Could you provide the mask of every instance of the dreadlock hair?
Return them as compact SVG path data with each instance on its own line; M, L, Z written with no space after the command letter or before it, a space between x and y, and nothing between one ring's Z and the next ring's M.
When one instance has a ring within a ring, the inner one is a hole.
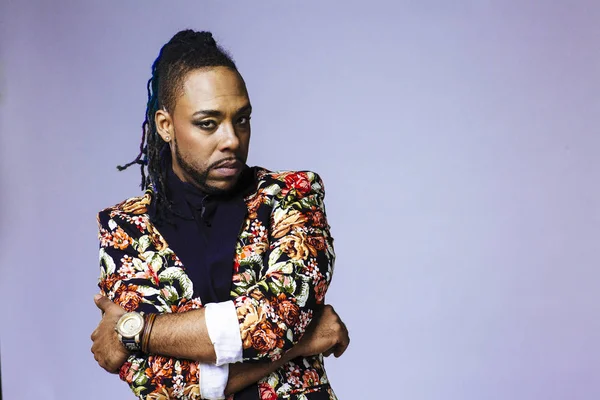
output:
M217 44L210 32L204 31L182 30L173 36L161 49L158 56L152 65L152 75L147 84L148 99L145 116L142 126L142 137L138 155L134 160L122 166L117 166L118 171L122 171L135 164L140 165L142 191L152 186L155 195L157 218L162 220L167 211L172 211L172 206L167 197L166 189L167 171L170 166L165 161L170 158L169 146L157 132L155 121L155 113L162 108L169 112L173 111L178 96L183 87L183 83L187 73L195 69L202 68L223 66L238 71L230 55Z

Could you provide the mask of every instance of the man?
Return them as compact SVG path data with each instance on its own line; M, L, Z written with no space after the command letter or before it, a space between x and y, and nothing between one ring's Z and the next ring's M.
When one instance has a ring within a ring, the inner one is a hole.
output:
M98 214L101 274L99 285L102 293L94 298L104 317L92 335L94 357L105 370L119 373L139 398L154 399L186 398L223 398L234 393L235 399L336 399L323 368L323 355L341 355L349 345L348 331L330 306L324 306L324 297L333 272L334 252L323 205L324 189L319 176L311 172L273 172L245 165L249 147L251 106L244 82L231 58L217 45L209 32L180 31L163 47L153 66L140 155L121 169L140 163L145 195L127 200Z

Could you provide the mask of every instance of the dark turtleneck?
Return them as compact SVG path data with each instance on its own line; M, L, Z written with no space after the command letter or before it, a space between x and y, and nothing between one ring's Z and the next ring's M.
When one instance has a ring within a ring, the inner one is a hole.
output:
M167 180L167 195L173 206L173 213L164 218L165 222L157 222L157 228L183 264L193 284L195 297L200 296L202 303L220 302L229 300L232 279L235 248L247 211L244 197L253 191L254 170L246 166L235 188L229 193L221 195L206 194L191 184L181 181L170 167Z

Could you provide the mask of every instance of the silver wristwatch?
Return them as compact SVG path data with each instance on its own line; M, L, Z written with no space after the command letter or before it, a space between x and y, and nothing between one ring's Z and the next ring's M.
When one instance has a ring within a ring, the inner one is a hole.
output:
M141 351L141 337L144 327L145 320L141 313L135 312L128 312L121 316L116 325L115 328L118 334L119 339L126 349L132 352L137 352Z

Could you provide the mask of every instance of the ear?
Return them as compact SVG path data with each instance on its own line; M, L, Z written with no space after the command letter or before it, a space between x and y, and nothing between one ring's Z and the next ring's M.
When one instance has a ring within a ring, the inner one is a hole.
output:
M172 139L174 130L172 118L167 110L163 108L156 111L154 118L155 118L155 123L158 133L165 142L169 143Z

